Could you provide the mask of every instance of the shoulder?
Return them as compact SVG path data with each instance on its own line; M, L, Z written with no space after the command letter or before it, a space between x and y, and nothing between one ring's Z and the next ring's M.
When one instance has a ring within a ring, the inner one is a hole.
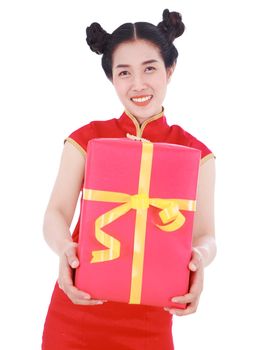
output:
M89 140L96 137L100 137L102 135L102 131L110 126L111 129L113 125L114 121L117 119L113 118L112 119L104 120L93 120L86 124L76 129L72 132L64 139L64 143L67 141L71 143L85 156L87 151L87 147Z
M189 147L195 148L201 151L201 164L202 164L211 158L215 158L215 156L211 149L204 143L201 141L196 137L184 129L180 126L175 124L170 127L170 136L173 140L173 142Z

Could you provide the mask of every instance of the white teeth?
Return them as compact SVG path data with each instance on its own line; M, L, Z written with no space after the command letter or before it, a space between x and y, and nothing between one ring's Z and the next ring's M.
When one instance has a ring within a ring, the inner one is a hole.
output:
M152 95L141 98L133 98L131 99L135 102L144 102L151 99L152 96L150 96Z

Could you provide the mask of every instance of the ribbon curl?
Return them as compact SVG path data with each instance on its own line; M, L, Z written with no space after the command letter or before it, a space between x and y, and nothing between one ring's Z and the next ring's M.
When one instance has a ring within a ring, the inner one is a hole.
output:
M109 224L128 212L130 209L134 209L138 212L143 209L148 209L150 205L157 208L162 209L159 213L161 219L164 224L173 221L166 225L162 225L154 224L163 231L171 232L176 230L183 226L185 219L184 215L179 210L196 211L196 200L173 199L153 198L149 198L146 193L142 193L131 195L124 193L89 189L83 188L83 199L88 200L125 203L99 216L95 222L95 236L98 241L108 249L104 250L94 251L92 253L93 257L91 261L93 263L113 260L120 257L120 242L116 239L102 230L103 227Z

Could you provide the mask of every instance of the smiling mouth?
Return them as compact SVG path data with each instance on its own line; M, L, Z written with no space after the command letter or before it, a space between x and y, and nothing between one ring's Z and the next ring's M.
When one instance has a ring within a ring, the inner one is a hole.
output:
M135 104L139 106L144 106L148 104L151 100L153 97L153 95L146 95L144 96L133 97L129 99Z

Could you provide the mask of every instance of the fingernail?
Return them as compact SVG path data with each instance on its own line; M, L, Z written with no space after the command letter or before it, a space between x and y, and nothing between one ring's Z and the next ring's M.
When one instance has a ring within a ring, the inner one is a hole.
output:
M101 301L97 301L96 305L97 304L103 304L103 302Z
M176 298L172 298L171 301L176 303L177 301L178 303L178 299Z
M167 310L170 312L168 313L174 314L175 312L175 310L171 309Z
M196 271L197 270L197 266L193 263L192 264L191 262L190 267L192 271Z
M91 299L91 296L89 295L85 295L84 298L87 299Z
M72 261L71 265L73 268L77 267L77 260L73 260L75 261Z

